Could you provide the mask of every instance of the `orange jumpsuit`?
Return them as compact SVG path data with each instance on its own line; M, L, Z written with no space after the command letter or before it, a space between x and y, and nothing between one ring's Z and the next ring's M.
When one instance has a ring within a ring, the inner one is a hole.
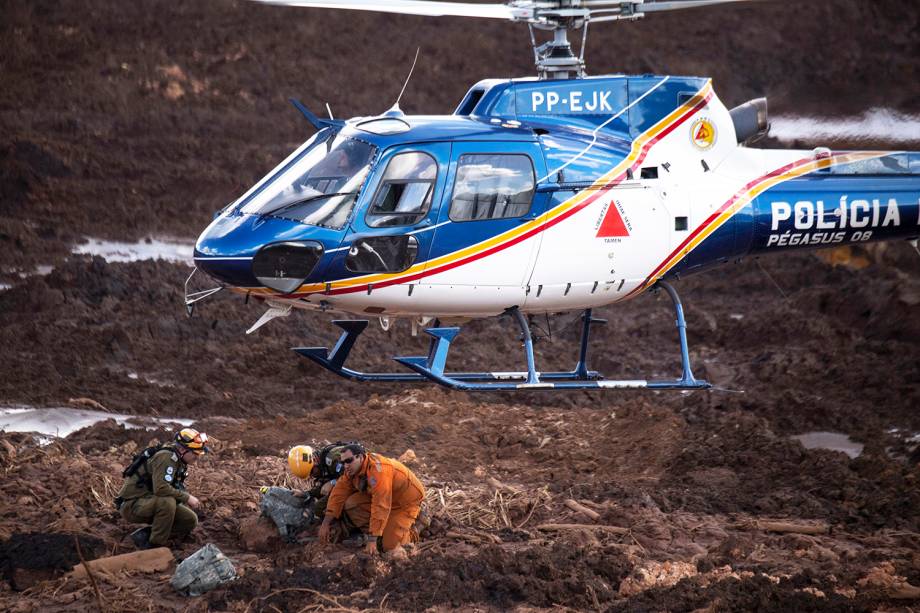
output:
M371 537L382 537L382 547L385 552L412 540L411 528L419 514L425 491L423 486L416 476L400 462L374 453L367 453L356 476L349 478L346 474L339 478L329 497L326 514L339 519L344 509L358 528L366 529ZM368 518L367 506L370 510Z

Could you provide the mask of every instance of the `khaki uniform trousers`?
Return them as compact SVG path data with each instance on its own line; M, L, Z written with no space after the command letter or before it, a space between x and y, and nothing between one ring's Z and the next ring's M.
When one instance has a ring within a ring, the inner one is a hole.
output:
M198 524L197 515L187 506L177 502L176 498L149 494L136 499L127 501L121 507L121 515L128 523L144 523L151 524L151 535L149 541L152 545L165 546L170 536L183 537L190 533Z
M384 551L389 551L401 545L418 541L418 533L411 529L420 511L423 498L420 492L417 503L393 507L385 525L382 537L382 547ZM344 507L344 512L355 526L366 533L370 529L371 507L371 498L369 494L361 492L355 492L347 498Z

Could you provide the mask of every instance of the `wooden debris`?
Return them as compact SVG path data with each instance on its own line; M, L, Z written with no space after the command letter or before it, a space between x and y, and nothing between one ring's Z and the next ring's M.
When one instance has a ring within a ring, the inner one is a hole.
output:
M591 524L542 524L537 526L537 530L546 531L584 530L606 532L619 535L626 534L630 531L628 528L607 525Z
M593 521L598 521L600 518L600 514L586 507L577 501L568 498L564 503L566 507L584 516Z
M93 572L100 572L113 573L121 571L136 572L159 572L167 570L175 561L169 548L161 547L152 549L138 551L111 557L101 558L90 561L86 564ZM81 579L87 576L86 569L83 564L78 564L69 575L77 579Z
M80 566L85 569L94 592L100 613L104 613L105 609L102 596L99 590L98 585L90 567L87 564L82 552L78 537L74 534L74 542L77 554L81 563Z
M471 542L475 544L481 544L485 541L477 535L463 533L458 531L449 531L444 534L448 538L452 538L460 540L465 540Z
M770 532L783 533L790 533L810 535L828 534L830 530L829 524L823 523L798 524L790 522L758 520L754 524L754 528Z
M67 403L83 406L89 407L100 411L107 412L111 411L103 405L97 401L91 398L83 397L78 397L76 398L69 398Z
M889 589L886 596L892 599L920 599L920 587L914 586L907 582L894 586Z
M497 479L491 476L486 479L490 486L497 490L502 491L513 492L515 493L519 491L518 489L511 486L503 483Z
M2 446L7 456L7 460L11 463L16 459L16 448L9 442L5 438L0 441L0 446Z

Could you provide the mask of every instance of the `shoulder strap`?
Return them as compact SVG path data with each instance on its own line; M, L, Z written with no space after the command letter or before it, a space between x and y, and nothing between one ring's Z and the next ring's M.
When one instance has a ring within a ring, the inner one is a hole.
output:
M164 445L157 445L145 449L132 457L132 462L123 470L122 477L129 477L135 474L142 467L146 468L146 462L159 452L164 449Z

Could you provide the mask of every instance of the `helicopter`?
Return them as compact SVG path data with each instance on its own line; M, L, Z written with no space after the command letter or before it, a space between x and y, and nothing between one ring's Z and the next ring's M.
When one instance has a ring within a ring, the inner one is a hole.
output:
M516 0L506 4L476 4L411 0L324 2L305 0L253 0L275 5L489 18L528 23L537 73L535 77L483 80L473 85L449 116L408 116L396 105L379 115L347 119L321 118L294 99L293 104L317 132L251 188L219 212L195 243L195 268L186 282L186 305L190 315L196 303L226 288L261 302L268 308L247 333L300 308L362 317L332 321L343 331L335 347L298 347L293 350L336 375L355 381L430 382L465 391L608 389L706 390L712 385L692 374L682 303L672 281L742 257L897 239L916 241L920 235L920 152L755 149L751 145L769 132L767 100L759 98L730 109L721 102L708 78L664 75L586 75L584 49L589 24L641 18L651 13L755 0ZM663 289L673 301L682 368L680 378L660 380L615 380L587 367L591 327L603 323L591 310ZM508 314L520 329L526 369L503 372L449 372L448 349L466 321ZM431 336L428 355L394 357L405 372L363 372L344 364L372 317L386 329L401 318ZM567 312L581 313L579 360L571 371L540 372L535 364L530 317ZM218 285L193 292L192 279L200 269ZM581 53L575 55L567 33L582 29ZM552 39L538 45L536 32L548 32Z

